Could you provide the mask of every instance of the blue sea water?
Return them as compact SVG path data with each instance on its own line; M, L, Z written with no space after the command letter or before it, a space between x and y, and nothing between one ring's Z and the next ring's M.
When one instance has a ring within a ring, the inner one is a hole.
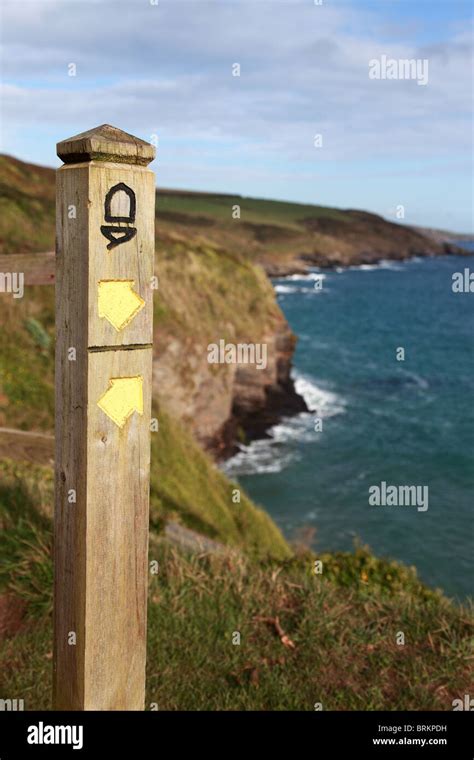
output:
M312 412L284 420L272 429L270 438L254 442L243 449L225 465L228 473L239 480L254 500L266 508L289 538L305 525L316 528L314 547L317 551L353 549L355 536L377 553L416 566L421 579L459 599L473 594L474 506L474 392L474 293L452 293L452 274L474 268L473 257L419 259L314 273L274 281L280 305L299 340L294 359L294 379ZM428 486L428 510L420 512L416 506L369 506L369 486L386 484ZM397 361L397 348L404 348L405 361ZM315 418L322 419L322 432L315 431ZM322 289L314 289L317 277L322 277Z

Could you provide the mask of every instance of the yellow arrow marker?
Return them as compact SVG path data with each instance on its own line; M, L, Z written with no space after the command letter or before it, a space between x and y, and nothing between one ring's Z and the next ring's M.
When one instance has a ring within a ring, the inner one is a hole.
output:
M99 317L107 319L114 327L118 331L124 329L144 306L146 302L133 290L134 280L101 280L98 284L98 309Z
M132 377L112 378L109 383L109 387L99 400L98 405L106 415L116 423L118 427L122 428L128 418L135 411L143 415L143 376Z

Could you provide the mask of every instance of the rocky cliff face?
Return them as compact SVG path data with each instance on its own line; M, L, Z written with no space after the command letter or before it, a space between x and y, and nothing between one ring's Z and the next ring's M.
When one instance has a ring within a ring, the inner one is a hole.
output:
M262 268L249 261L246 257L216 246L202 237L196 238L160 231L157 236L156 268L160 284L155 297L155 356L153 376L154 396L172 418L180 419L191 430L198 441L219 460L235 451L238 444L262 435L283 416L306 410L305 402L295 391L290 375L296 340L277 302L272 285ZM231 356L219 354L217 363L210 363L209 345L221 346L248 346L254 356Z
M274 333L265 337L269 348L269 362L266 371L256 371L254 367L241 366L237 368L234 379L233 394L232 419L235 426L244 430L248 438L262 437L268 429L284 416L308 410L305 402L295 391L291 374L292 360L296 339L283 318L277 325Z
M290 374L296 340L281 312L266 328L259 342L267 345L267 362L265 368L259 369L256 364L208 364L207 343L184 345L179 341L171 340L159 352L154 362L153 375L154 391L165 404L169 414L185 422L192 430L198 441L219 460L236 452L238 443L264 436L269 428L284 416L307 410L305 402L296 392Z

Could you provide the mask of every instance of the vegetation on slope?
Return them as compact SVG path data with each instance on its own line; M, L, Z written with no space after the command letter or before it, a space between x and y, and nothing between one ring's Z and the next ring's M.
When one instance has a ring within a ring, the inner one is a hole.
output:
M395 710L408 709L452 709L452 700L468 692L471 672L469 667L472 631L469 610L457 607L419 582L413 569L376 559L363 547L351 554L322 555L323 573L314 574L314 557L305 553L285 560L261 561L241 553L193 555L169 546L151 524L150 559L159 561L159 575L150 574L146 709L175 710L314 710L317 702L325 709ZM50 506L52 477L41 468L25 469L3 462L0 507L2 569L0 576L0 594L14 591L16 603L26 605L27 614L22 623L0 643L0 695L25 699L25 709L49 709L51 705L51 594L52 578ZM216 526L217 535L224 537L228 526ZM405 633L405 644L396 643L400 632Z
M255 507L242 490L217 469L210 459L176 420L171 420L165 412L160 412L158 416L160 423L159 432L152 435L151 510L152 525L165 520L177 520L188 527L230 546L241 547L249 556L287 558L291 553L281 534L267 513Z
M54 226L50 223L54 220L55 206L55 187L54 170L25 163L11 157L0 154L0 253L10 254L52 250L54 246Z
M226 251L202 240L191 240L175 233L159 237L157 244L157 268L159 275L159 289L155 296L155 324L159 332L157 336L157 349L159 353L163 333L168 333L181 341L188 339L205 344L218 338L257 341L262 337L264 327L282 315L276 303L274 291L264 272L240 255Z
M53 431L54 427L54 291L52 287L36 286L27 289L24 298L15 300L10 294L0 294L0 307L2 314L2 329L0 333L0 425L25 430Z

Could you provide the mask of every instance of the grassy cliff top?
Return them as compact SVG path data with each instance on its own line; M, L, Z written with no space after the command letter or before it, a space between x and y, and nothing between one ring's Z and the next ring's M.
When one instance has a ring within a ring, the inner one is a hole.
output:
M413 569L376 558L362 546L352 554L320 555L321 566L315 566L315 557L305 552L287 559L259 560L234 550L228 553L190 552L167 544L152 518L149 559L159 562L159 572L149 578L147 682L146 709L173 710L290 710L332 710L452 710L452 700L468 693L472 670L470 663L473 625L470 609L454 606L438 592L427 589L417 578ZM0 696L24 698L26 709L51 709L52 641L51 617L52 561L51 519L52 475L48 469L5 462L0 464L0 555L0 604L4 612L0 627ZM178 493L180 505L193 495L203 502L209 497L205 468L186 453L191 486L184 484ZM239 527L215 523L216 535L229 536ZM155 497L166 501L168 494L155 492Z

